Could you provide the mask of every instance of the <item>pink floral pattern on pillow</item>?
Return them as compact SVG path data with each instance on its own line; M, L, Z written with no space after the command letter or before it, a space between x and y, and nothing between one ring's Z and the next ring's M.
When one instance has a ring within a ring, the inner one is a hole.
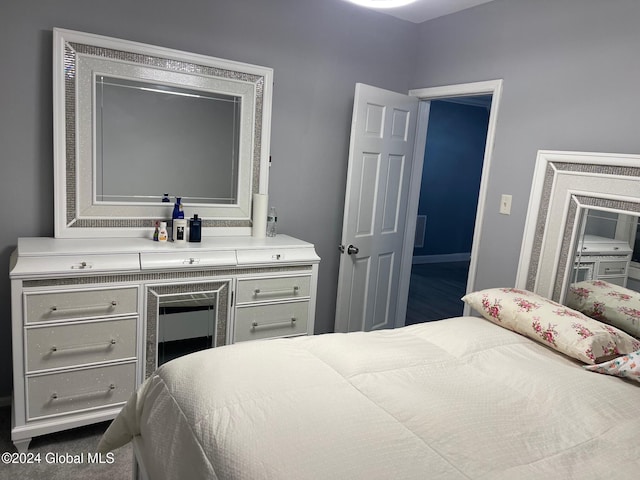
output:
M581 312L590 317L614 326L636 337L640 337L640 294L626 288L600 280L579 282L571 286L567 298L567 305L573 309Z
M529 291L512 288L495 288L472 293L465 296L463 300L487 319L505 328L512 330L579 360L589 364L597 363L615 356L626 354L640 349L640 341L613 326L602 323L579 312Z
M582 338L586 338L590 337L594 335L587 327L582 324L578 323L572 323L572 326L576 331Z
M555 329L556 325L549 323L545 330L541 325L539 319L535 318L532 324L533 329L538 335L542 340L556 347L557 347L556 340L555 340L559 333Z

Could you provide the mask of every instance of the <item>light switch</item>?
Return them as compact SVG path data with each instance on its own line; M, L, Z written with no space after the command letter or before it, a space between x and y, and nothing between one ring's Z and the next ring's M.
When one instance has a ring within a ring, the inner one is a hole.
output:
M510 215L511 210L512 196L507 194L502 194L500 202L500 209L499 211L501 214Z

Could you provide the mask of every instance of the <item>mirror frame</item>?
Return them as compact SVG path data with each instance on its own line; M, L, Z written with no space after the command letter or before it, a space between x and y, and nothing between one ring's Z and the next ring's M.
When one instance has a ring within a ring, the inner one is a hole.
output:
M584 209L595 209L640 216L640 155L578 152L548 151L540 150L537 157L515 287L529 290L561 303L564 301L580 226L580 219Z
M53 66L55 238L135 237L151 237L156 221L171 218L171 211L167 204L127 203L110 204L103 202L96 204L93 179L95 164L93 151L95 123L92 112L94 92L86 93L87 87L93 90L91 65L111 65L115 70L123 65L129 66L131 71L152 71L198 83L199 79L220 85L232 85L234 91L227 93L244 97L240 127L246 131L241 137L239 165L240 175L244 180L238 187L238 199L236 204L184 204L185 218L197 213L202 220L202 235L251 235L251 209L253 194L266 194L268 189L269 148L273 74L272 68L252 65L156 46L97 35L55 28L53 32ZM92 118L91 127L87 127L87 118ZM139 79L141 74L129 78Z

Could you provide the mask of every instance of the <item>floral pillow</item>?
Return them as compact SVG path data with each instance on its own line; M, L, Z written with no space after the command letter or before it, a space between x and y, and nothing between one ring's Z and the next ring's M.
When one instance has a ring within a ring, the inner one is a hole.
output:
M607 362L595 365L588 365L583 368L599 373L617 376L626 378L640 382L640 350L620 357Z
M607 325L558 303L526 290L511 288L494 288L471 293L463 297L462 300L489 320L505 328L512 330L588 364L600 363L625 354L640 350L640 341L613 326Z
M600 280L592 280L576 283L571 286L567 296L567 302L568 306L602 322L613 325L636 337L640 337L640 293Z

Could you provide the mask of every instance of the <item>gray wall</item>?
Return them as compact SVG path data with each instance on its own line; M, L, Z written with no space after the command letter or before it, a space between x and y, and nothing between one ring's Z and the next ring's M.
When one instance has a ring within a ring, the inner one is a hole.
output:
M637 52L640 48L640 2L632 0L496 0L484 5L425 23L420 25L417 70L411 85L415 88L503 78L503 94L498 117L494 151L488 187L489 191L480 242L476 289L512 285L515 280L536 153L539 149L628 153L640 153L640 128L638 124L640 69ZM501 193L513 194L512 213L508 216L498 214Z
M80 0L23 0L14 2L3 1L0 7L0 118L1 194L0 264L5 265L0 281L0 397L11 394L9 255L19 236L53 236L52 97L52 27L58 27L127 39L274 68L274 83L270 186L271 203L278 208L280 231L316 243L321 261L316 332L323 333L333 329L338 268L338 245L341 232L350 123L355 82L363 82L398 91L408 91L415 52L418 26L338 0L135 0L114 0L108 3Z

